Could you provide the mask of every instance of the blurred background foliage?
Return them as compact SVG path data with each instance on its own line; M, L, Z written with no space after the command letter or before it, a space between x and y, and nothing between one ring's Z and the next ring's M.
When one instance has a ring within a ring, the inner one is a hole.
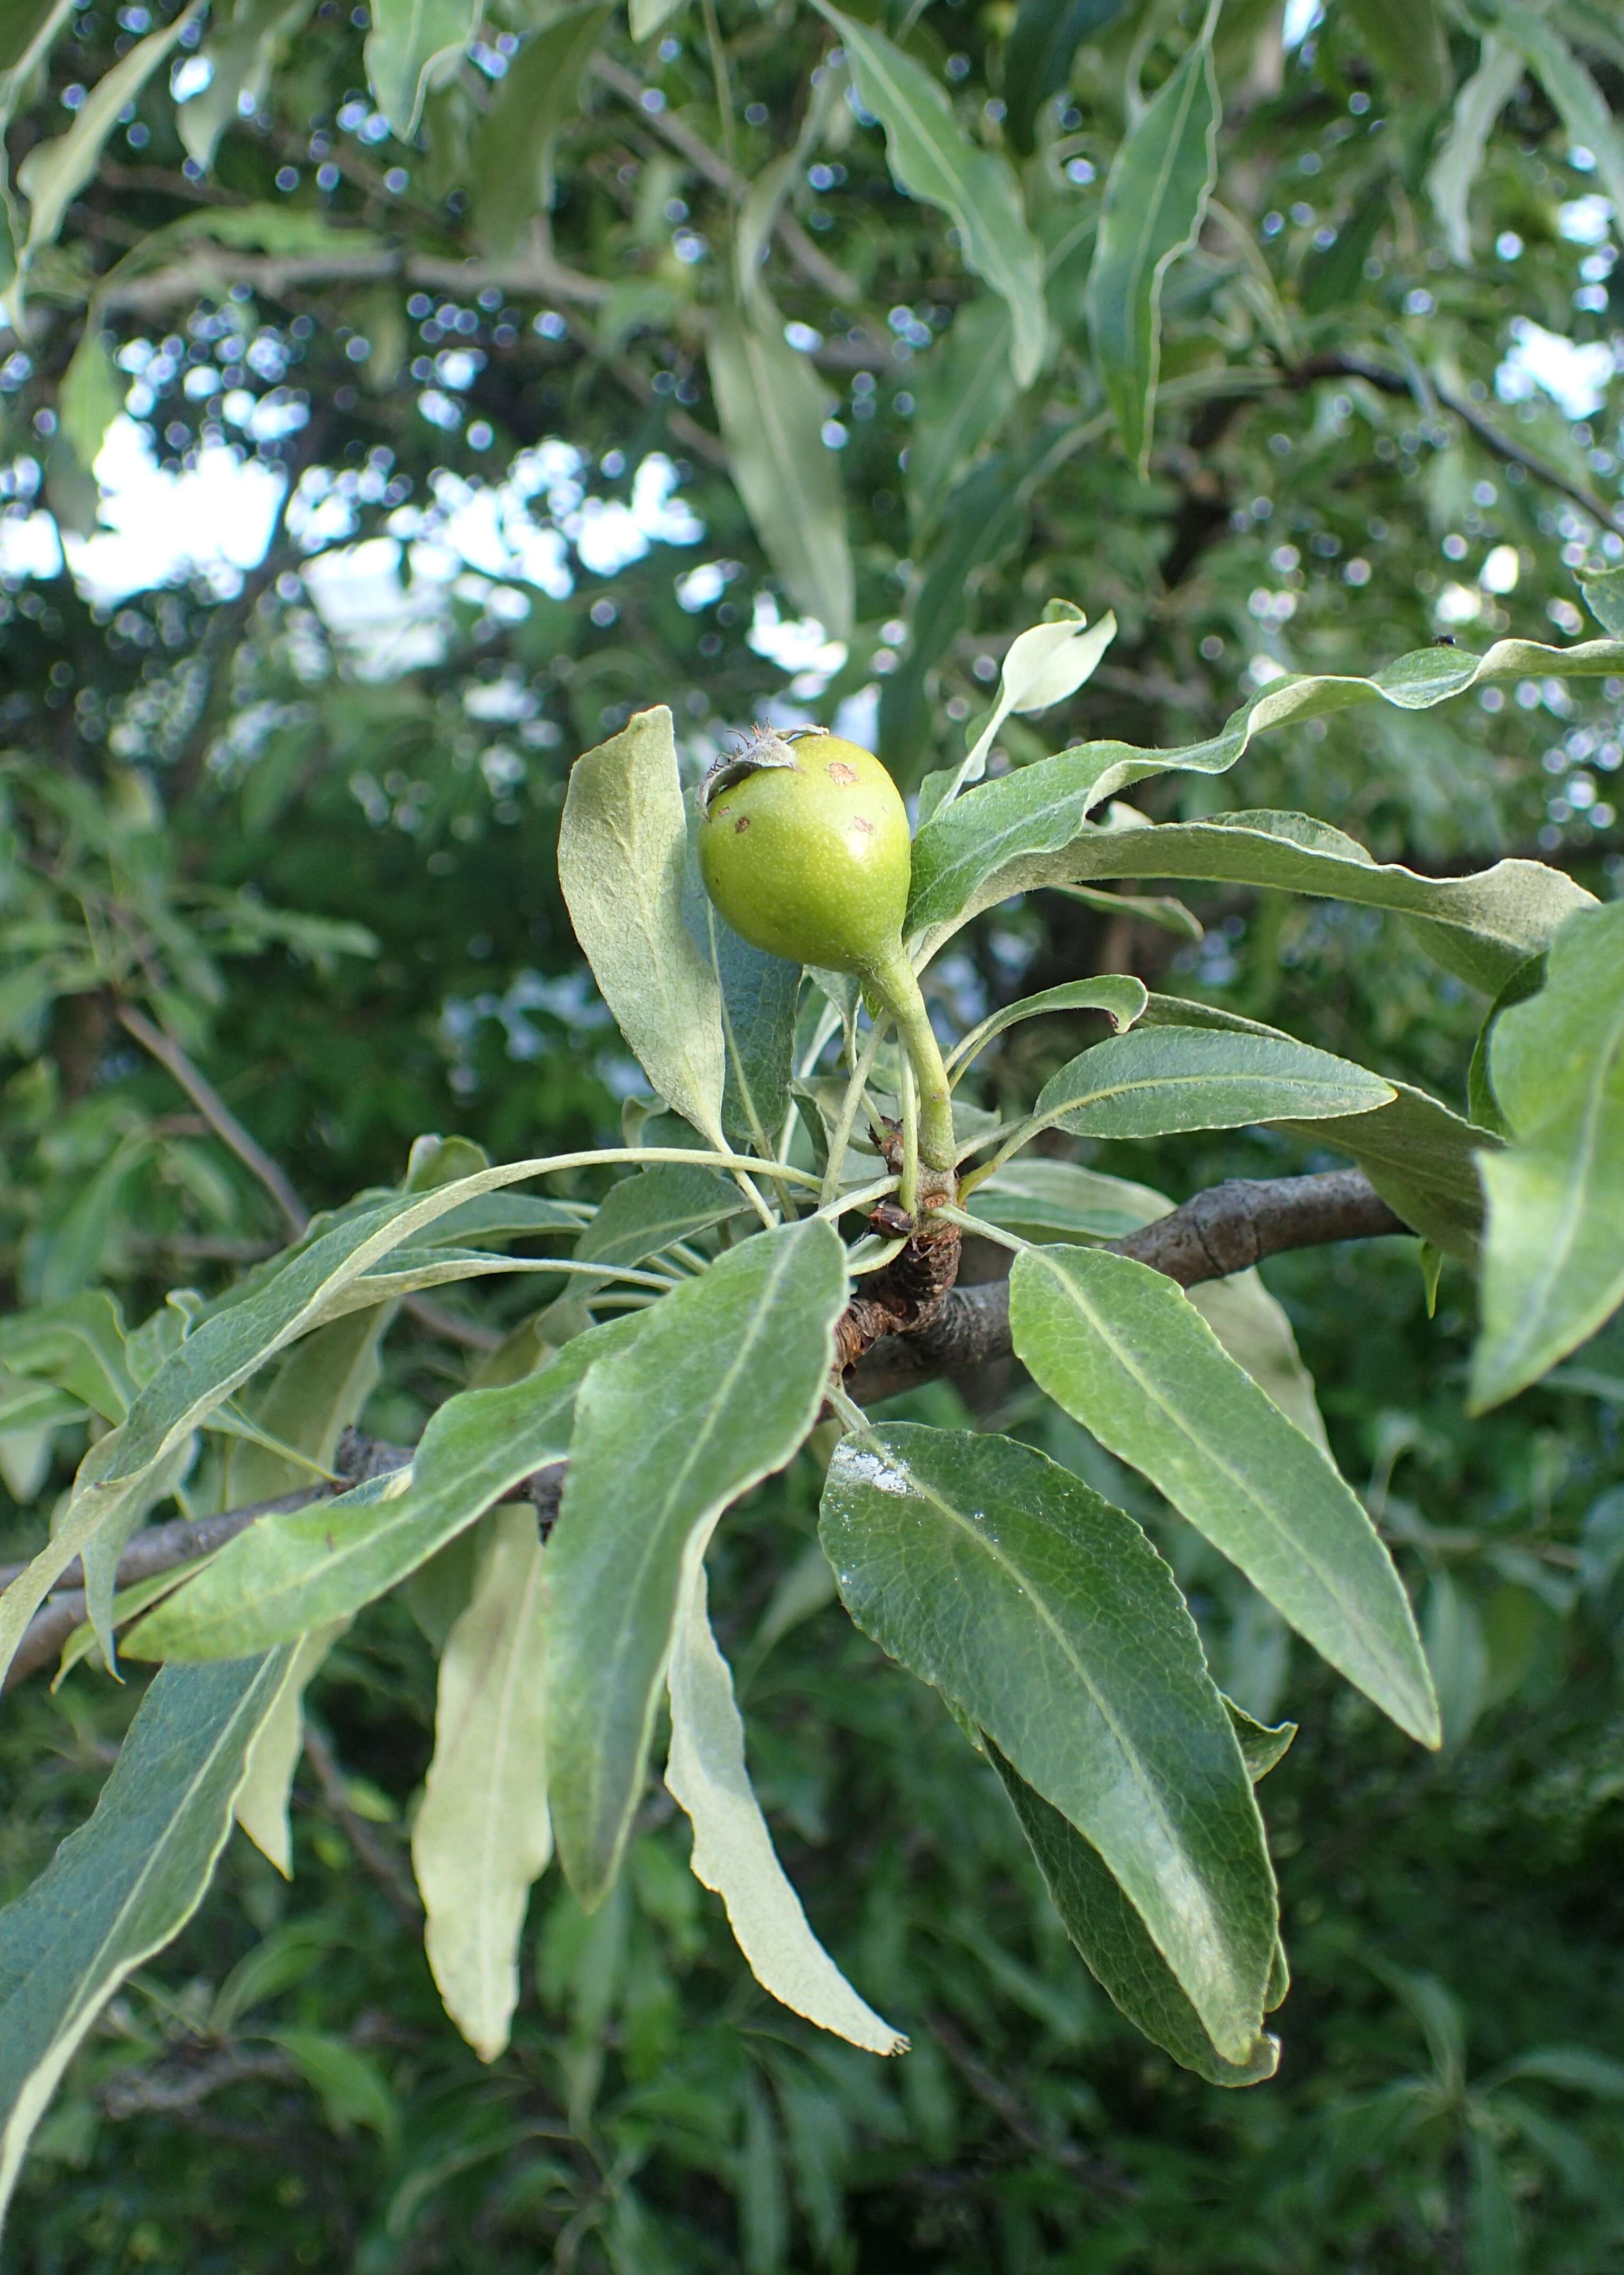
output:
M490 0L470 56L429 92L416 140L394 133L366 88L366 10L215 0L119 114L58 238L33 264L26 319L0 338L0 1269L8 1308L110 1293L133 1324L172 1287L213 1289L286 1236L276 1198L221 1130L238 1125L313 1209L397 1177L422 1130L462 1131L498 1156L594 1142L638 1085L573 944L553 873L569 760L631 710L668 700L693 757L756 715L841 717L902 779L960 750L1009 639L1060 595L1122 631L1072 707L1010 722L997 764L1075 735L1176 744L1208 732L1280 669L1364 669L1432 639L1579 636L1577 571L1624 556L1619 517L1623 303L1604 168L1538 77L1513 89L1489 132L1454 237L1427 187L1508 2L1230 0L1218 26L1218 193L1197 246L1170 274L1161 403L1149 477L1112 441L1084 329L1083 275L1129 89L1154 90L1196 18L1176 7L944 0L850 12L883 26L952 91L961 125L1016 164L1048 260L1049 360L1018 396L1007 375L971 391L989 298L963 268L942 215L901 195L812 10L738 0L671 12L636 47L607 11ZM177 1947L128 1986L72 2071L40 2136L8 2238L28 2275L184 2268L951 2271L951 2275L1599 2275L1624 2265L1624 1342L1615 1332L1507 1409L1468 1427L1461 1404L1472 1289L1446 1266L1434 1318L1412 1243L1277 1260L1341 1467L1367 1496L1418 1593L1449 1742L1424 1759L1306 1654L1196 1539L1011 1372L964 1387L971 1412L1072 1462L1149 1523L1180 1569L1221 1681L1303 1724L1264 1792L1297 1981L1278 2081L1242 2095L1200 2084L1146 2046L1086 1980L991 1776L932 1696L894 1673L832 1606L809 1462L755 1494L716 1556L719 1631L745 1695L752 1770L817 1930L916 2051L884 2067L800 2027L755 1992L653 1790L615 1899L586 1921L545 1880L511 2052L483 2069L443 2017L421 1954L404 1828L429 1752L433 1600L374 1606L328 1661L314 1691L293 1878L240 1842ZM1168 777L1145 795L1157 816L1298 805L1437 872L1537 851L1613 898L1624 884L1615 804L1623 687L1530 683L1414 717L1367 708L1250 752L1234 776ZM1197 888L1199 941L1130 910L1054 896L992 913L937 968L943 1023L1095 970L1136 970L1463 1100L1480 1005L1391 923L1326 904ZM804 616L741 500L716 419L705 329L726 299L742 184L793 153L768 276L840 474L856 588L849 638ZM81 1670L16 1692L1 1723L0 1882L19 1890L90 1806L138 1694ZM11 176L84 110L86 89L176 19L170 6L72 11L46 63L10 90ZM404 1319L366 1425L398 1440L525 1309L523 1288ZM6 1553L39 1539L85 1442L0 1376ZM1321 1165L1298 1141L1096 1147L1087 1158L1182 1197L1227 1175ZM1581 0L1546 11L1618 109L1624 50L1612 12ZM1018 1030L1002 1077L1026 1089L1076 1047L1063 1020ZM201 1104L140 1039L167 1034L207 1085ZM963 1419L961 1394L937 1385L911 1410Z

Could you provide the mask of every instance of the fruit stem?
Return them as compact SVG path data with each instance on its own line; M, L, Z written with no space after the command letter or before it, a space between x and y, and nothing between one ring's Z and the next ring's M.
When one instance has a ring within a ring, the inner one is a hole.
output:
M950 1090L940 1052L913 968L899 941L894 951L867 976L872 990L893 1021L914 1076L919 1100L919 1156L933 1170L949 1175L954 1168L955 1146Z

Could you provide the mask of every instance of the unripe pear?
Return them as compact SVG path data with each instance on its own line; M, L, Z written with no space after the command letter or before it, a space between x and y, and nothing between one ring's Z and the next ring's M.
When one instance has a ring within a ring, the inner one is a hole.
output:
M888 773L872 755L842 737L820 731L788 737L762 730L737 755L712 771L703 799L699 858L706 892L729 925L752 945L792 962L868 976L893 962L899 948L910 875L910 839L906 808Z
M762 729L736 755L714 767L702 790L699 858L706 891L728 923L751 944L791 962L860 976L870 1001L894 1022L919 1093L919 1156L934 1172L949 1177L955 1162L951 1097L940 1054L902 935L910 882L911 843L906 808L888 773L869 752L820 729L784 736Z

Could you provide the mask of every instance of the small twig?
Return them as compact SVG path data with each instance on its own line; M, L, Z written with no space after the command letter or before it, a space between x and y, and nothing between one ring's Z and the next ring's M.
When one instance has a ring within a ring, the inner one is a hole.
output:
M945 2014L935 2013L930 2017L930 2031L972 2093L996 2114L1009 2133L1029 2151L1063 2168L1094 2190L1126 2202L1136 2201L1143 2191L1114 2165L1088 2154L1067 2140L1054 2141L1041 2131L1014 2093L983 2064Z
M102 2086L95 2097L103 2113L114 2121L151 2114L172 2116L188 2112L215 2093L244 2082L298 2082L301 2075L289 2055L276 2049L250 2051L233 2049L204 2059L170 2063L155 2069L118 2072Z
M351 1807L345 1787L343 1772L329 1743L313 1724L306 1722L303 1748L321 1788L325 1804L344 1833L359 1859L375 1879L398 1919L415 1933L420 1929L424 1911L417 1891L369 1825Z
M736 202L750 185L725 159L669 111L649 112L642 102L646 90L636 75L601 51L588 66L593 75L637 111L643 127L664 140L713 185ZM837 301L854 302L862 298L858 286L812 242L791 213L782 209L774 223L774 232L789 257L814 285Z
M295 1238L301 1237L309 1222L309 1213L284 1172L254 1139L178 1043L132 1005L119 1004L116 1012L121 1024L166 1070L192 1100L215 1134L261 1183L279 1206Z
M1613 505L1504 433L1461 396L1434 382L1432 391L1439 404L1467 427L1493 455L1519 466L1545 485L1564 495L1605 528L1624 534L1624 519ZM1413 397L1414 389L1406 374L1378 365L1355 355L1331 353L1311 359L1288 374L1288 383L1298 389L1326 377L1358 378L1385 394Z

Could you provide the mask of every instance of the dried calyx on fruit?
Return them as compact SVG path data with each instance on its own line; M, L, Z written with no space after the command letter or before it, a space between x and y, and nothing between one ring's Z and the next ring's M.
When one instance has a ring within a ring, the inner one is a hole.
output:
M920 1159L933 1170L947 1174L953 1167L951 1100L940 1055L902 936L910 876L910 840L906 808L888 773L869 752L820 729L778 732L759 727L742 748L714 767L700 793L699 865L707 894L729 925L752 944L790 961L857 975L873 1005L894 1022L919 1093Z

